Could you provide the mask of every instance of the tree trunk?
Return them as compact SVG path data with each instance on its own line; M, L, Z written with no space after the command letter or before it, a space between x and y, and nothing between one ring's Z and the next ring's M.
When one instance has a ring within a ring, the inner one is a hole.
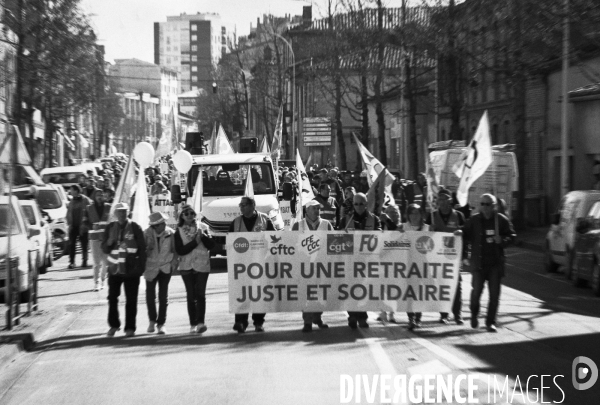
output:
M460 79L459 59L457 55L455 32L456 11L455 6L455 0L450 0L448 8L449 19L448 22L448 49L446 58L446 77L448 85L449 94L450 112L451 124L449 136L451 140L460 140L462 136L460 126L460 116L462 109L462 105Z
M381 0L378 0L378 52L376 78L374 89L375 97L377 122L379 146L379 161L385 166L387 166L387 148L385 136L385 120L383 108L382 94L383 72L383 67L385 52L385 44L382 33L383 29L383 10Z
M341 90L341 79L338 74L336 74L335 81L335 120L336 136L338 144L339 153L338 158L338 162L339 166L342 170L346 170L347 166L346 152L345 145L345 141L343 135L343 130L341 116L342 93Z

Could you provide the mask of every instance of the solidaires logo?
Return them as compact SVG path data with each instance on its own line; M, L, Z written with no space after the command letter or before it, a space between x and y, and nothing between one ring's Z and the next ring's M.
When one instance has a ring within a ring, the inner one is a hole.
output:
M415 245L418 252L425 254L428 252L432 251L434 249L435 245L431 237L427 236L422 236L417 239L417 240Z
M244 253L248 251L250 246L250 245L249 241L245 238L241 237L235 240L233 244L234 250L238 253Z

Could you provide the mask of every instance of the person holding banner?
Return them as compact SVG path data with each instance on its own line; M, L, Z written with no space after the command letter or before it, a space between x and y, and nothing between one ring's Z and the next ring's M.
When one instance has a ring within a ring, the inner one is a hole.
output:
M431 213L428 217L426 223L430 226L430 230L436 232L442 232L461 233L460 228L464 227L465 221L462 213L453 209L451 205L452 201L451 193L447 189L441 188L437 196L438 209ZM459 325L464 325L461 312L462 308L462 287L461 285L462 279L459 272L458 284L453 303L452 310L456 324ZM440 323L445 324L449 324L448 313L440 313Z
M206 301L206 288L210 270L210 250L214 245L214 241L209 232L208 226L202 222L196 220L197 215L192 206L186 204L182 206L178 221L178 227L174 238L176 254L180 255L179 268L186 289L187 307L190 324L190 333L204 333L207 329L205 323Z
M128 219L129 205L125 203L117 203L114 212L117 220L110 223L105 230L102 245L103 250L108 256L108 270L109 274L108 283L108 302L109 306L108 321L110 328L106 335L112 337L119 330L121 323L119 318L118 303L121 288L123 284L126 298L125 311L125 333L128 338L135 335L136 326L137 302L140 279L145 270L146 260L146 247L144 235L140 225Z
M470 249L464 249L463 257L469 257L467 254L470 250L470 259L463 259L464 265L468 267L472 275L472 288L470 301L471 319L471 325L475 330L479 325L478 317L480 306L480 299L486 281L488 282L489 300L486 322L487 332L497 332L496 319L499 304L501 285L501 280L505 272L505 261L504 248L514 242L516 235L512 224L506 216L496 212L497 198L491 194L483 194L480 199L481 208L479 213L474 214L465 224L463 231L464 247L469 245Z
M229 233L236 232L254 232L275 231L274 225L267 215L260 212L256 211L256 204L254 198L249 196L244 196L241 200L239 207L242 215L236 217L229 227ZM243 314L235 314L235 319L233 329L239 333L243 333L247 330L249 313ZM256 332L264 332L264 327L265 313L253 313L252 317Z
M102 250L101 246L103 241L104 231L109 222L110 204L105 203L104 192L101 190L96 190L92 197L93 202L85 208L83 223L91 230L88 231L90 242L93 261L93 273L94 291L98 291L104 287L108 267L107 256Z
M395 205L388 205L385 209L385 213L382 214L380 218L382 222L382 230L392 230L403 231L403 225L400 214L399 207ZM377 319L379 321L389 322L392 323L396 323L395 316L393 311L388 312L384 311L380 311L379 315Z
M144 277L146 281L146 302L148 311L149 323L148 332L152 334L157 326L158 334L165 334L166 332L164 325L166 321L166 317L168 302L168 288L172 272L177 266L178 258L175 251L174 232L172 229L166 226L166 221L169 217L165 214L160 212L154 212L149 217L149 223L150 227L144 231L144 235L146 243L147 257L146 268L144 273ZM157 314L156 305L156 286L158 283L158 289L159 309Z
M382 230L381 223L378 217L367 210L367 196L363 193L357 193L353 199L354 210L352 214L342 219L339 228L340 230L355 231L365 231ZM348 311L348 324L350 328L355 329L359 326L362 328L368 328L369 326L367 322L368 316L367 312L359 311Z
M430 231L430 227L423 221L422 207L418 204L413 203L408 205L406 213L407 222L403 224L403 230L408 231L421 231L426 232ZM421 327L421 322L422 312L413 313L415 312L410 312L406 314L408 315L409 321L408 329L413 330Z
M330 221L328 221L320 217L321 204L315 199L305 204L306 212L306 217L299 222L295 222L291 230L304 232L309 231L333 231L334 229ZM316 324L319 328L324 329L330 327L321 320L322 312L307 312L303 311L304 326L302 332L312 332L312 324Z

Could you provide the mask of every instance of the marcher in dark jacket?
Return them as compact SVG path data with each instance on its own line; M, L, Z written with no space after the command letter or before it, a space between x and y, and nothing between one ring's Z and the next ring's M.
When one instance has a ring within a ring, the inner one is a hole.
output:
M79 185L75 184L70 187L72 198L68 206L66 219L69 229L69 255L70 263L68 268L72 270L75 266L76 243L79 237L82 253L82 267L87 267L88 247L88 228L83 222L85 212L88 206L91 202L89 198L81 194L81 188Z
M488 310L486 320L486 327L489 332L496 332L496 318L499 304L501 280L505 272L505 261L504 248L514 242L516 235L512 224L507 217L496 212L496 198L490 194L483 194L480 200L480 213L474 214L465 224L463 231L464 247L470 247L470 259L464 259L464 265L472 272L471 313L471 326L476 329L479 324L478 317L480 306L480 299L485 282L488 281L489 299ZM466 248L463 257L468 257Z

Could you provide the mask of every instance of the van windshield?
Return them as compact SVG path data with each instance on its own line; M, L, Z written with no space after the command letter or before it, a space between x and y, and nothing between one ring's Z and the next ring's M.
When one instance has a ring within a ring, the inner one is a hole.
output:
M41 179L46 183L63 184L78 183L81 176L86 176L80 172L65 172L67 173L62 173L44 174Z
M51 209L56 209L61 207L62 203L59 194L56 190L39 190L36 199L38 204L42 210ZM19 190L17 191L13 191L14 195L21 199L27 198L30 194L30 190Z
M276 193L271 162L247 165L241 164L208 165L206 166L194 166L188 174L188 189L192 195L200 169L202 169L203 177L203 196L243 196L246 184L246 179L250 172L255 195L274 194Z
M11 219L10 224L11 224L10 228L9 227L7 218L8 218L8 204L0 204L0 237L4 237L8 236L9 230L10 229L11 235L17 235L21 233L18 223L16 220L16 215L15 211L11 207Z

